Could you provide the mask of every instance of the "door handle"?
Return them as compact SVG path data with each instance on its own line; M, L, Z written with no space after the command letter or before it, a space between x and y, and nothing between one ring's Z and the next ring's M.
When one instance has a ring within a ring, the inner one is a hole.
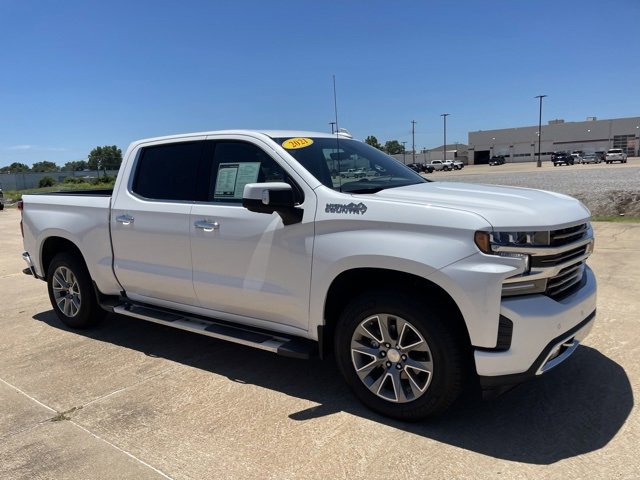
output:
M202 230L206 232L211 232L220 228L220 226L218 222L210 222L202 220L200 221L196 221L194 224L195 227Z
M134 222L134 217L129 215L124 214L126 215L121 215L116 217L116 221L123 224L124 225L128 225Z

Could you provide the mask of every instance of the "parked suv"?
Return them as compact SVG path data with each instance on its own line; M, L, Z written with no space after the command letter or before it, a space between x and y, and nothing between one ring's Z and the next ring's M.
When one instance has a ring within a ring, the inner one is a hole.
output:
M574 165L575 160L573 156L566 152L556 152L553 156L552 160L554 165L554 166L563 165Z
M499 156L494 156L490 158L489 165L492 166L501 165L505 164L505 157L501 155Z
M606 154L605 161L608 164L615 162L627 163L627 155L622 149L618 148L613 148L608 150Z

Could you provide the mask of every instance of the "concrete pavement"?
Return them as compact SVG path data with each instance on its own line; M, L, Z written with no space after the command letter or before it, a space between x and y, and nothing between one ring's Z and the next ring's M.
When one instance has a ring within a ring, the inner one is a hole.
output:
M639 312L640 224L595 223L596 251L589 262L599 279L598 317L592 334L564 366L491 402L471 401L429 423L405 424L381 417L364 408L349 392L332 362L293 360L140 321L112 315L100 327L89 331L72 331L63 326L51 311L44 283L22 274L22 248L16 209L0 211L0 479L174 478L178 479L325 478L640 478L640 461L635 453L640 439L640 416L634 402L640 381Z

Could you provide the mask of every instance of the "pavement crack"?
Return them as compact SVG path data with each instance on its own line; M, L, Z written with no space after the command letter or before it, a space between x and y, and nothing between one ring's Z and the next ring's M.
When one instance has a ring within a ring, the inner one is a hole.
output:
M70 409L66 411L62 412L57 412L59 413L55 416L49 419L50 422L56 422L66 420L71 420L71 417L67 416L67 414L70 414L74 412L83 408L82 406L78 407L73 407Z

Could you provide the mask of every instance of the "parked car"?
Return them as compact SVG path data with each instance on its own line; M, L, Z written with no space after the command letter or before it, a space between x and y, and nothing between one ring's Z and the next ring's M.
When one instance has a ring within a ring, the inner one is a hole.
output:
M408 164L407 166L418 173L431 173L434 171L434 167L430 165L421 163L411 163L413 164Z
M574 161L574 163L581 164L583 159L582 155L583 155L582 153L574 152L570 155L573 157Z
M594 274L586 262L594 247L588 208L574 198L540 190L429 181L377 149L356 140L339 138L340 148L361 165L386 174L333 185L330 173L334 161L324 153L336 148L336 135L294 131L229 130L140 140L131 144L126 152L113 190L63 192L23 196L19 205L24 246L25 273L45 281L54 315L69 328L90 328L108 311L126 317L128 322L147 321L299 359L333 357L341 374L358 398L376 412L401 420L416 420L445 411L469 385L480 384L488 394L496 394L524 380L535 378L558 367L576 351L595 323L597 287ZM236 369L252 369L244 349L228 350ZM571 374L590 368L579 355L571 366Z
M627 155L622 149L618 148L612 148L607 151L605 158L605 162L608 164L616 162L627 163Z
M563 165L574 165L575 159L569 153L565 152L556 152L552 157L554 166Z
M0 211L4 209L4 195L2 191L2 188L0 188Z
M502 165L505 164L505 157L501 155L497 156L493 156L489 161L489 165L492 166Z
M601 162L600 158L594 153L588 153L583 156L581 162L582 164L595 163L597 163L596 164Z
M604 151L597 151L596 150L595 155L599 158L600 162L602 162L604 161L606 156L606 152Z

